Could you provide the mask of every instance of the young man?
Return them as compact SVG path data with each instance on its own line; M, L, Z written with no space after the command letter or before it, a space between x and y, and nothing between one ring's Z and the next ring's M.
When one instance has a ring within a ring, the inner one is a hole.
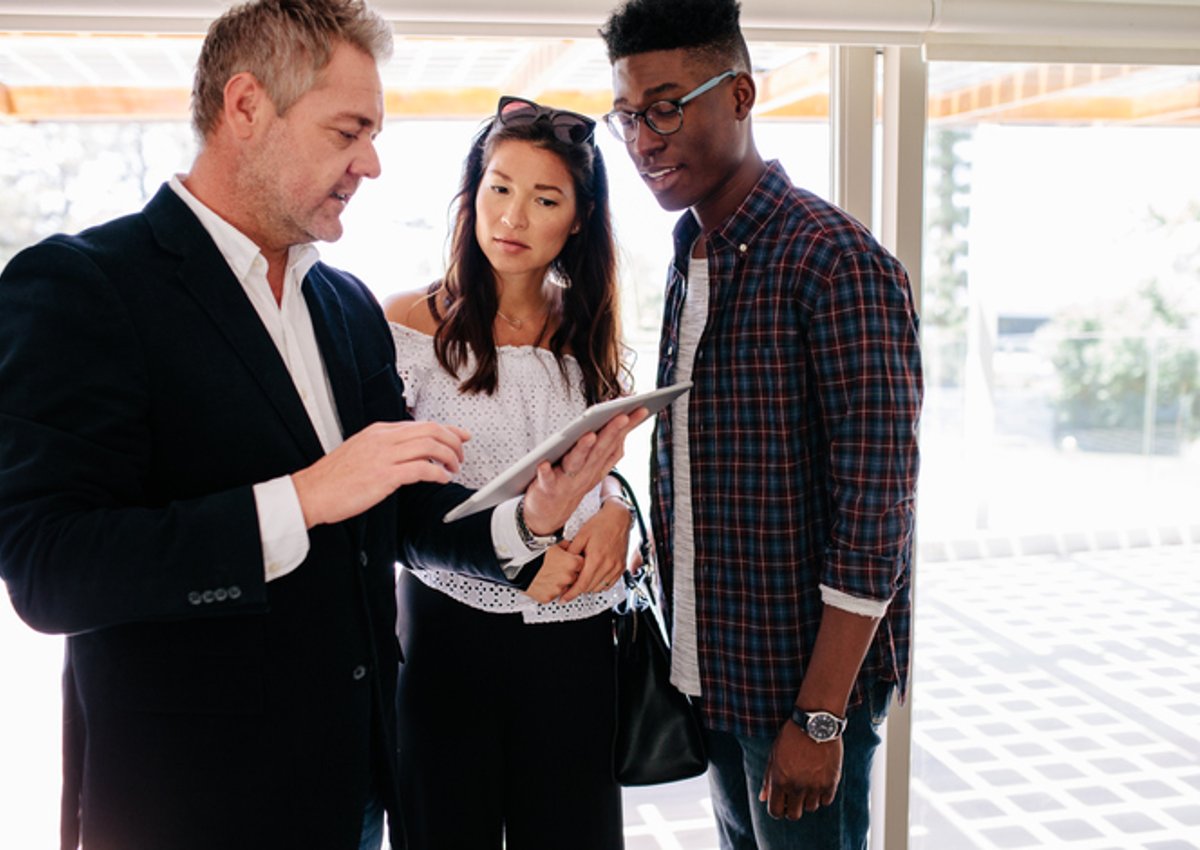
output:
M910 634L909 583L917 457L916 429L922 395L917 319L905 270L856 220L792 183L777 162L764 162L754 144L750 117L756 93L735 0L632 0L613 12L602 31L613 67L614 109L606 118L661 207L686 211L675 228L675 257L667 281L658 383L694 380L692 393L658 421L652 462L653 524L673 609L673 682L698 699L711 744L710 780L723 848L865 848L870 761L879 739L876 733L893 690L906 686Z
M556 556L540 569L531 561L585 493L611 468L631 418L620 417L542 473L520 500L447 526L440 518L468 494L448 481L462 459L464 431L407 419L389 330L380 307L357 279L320 263L311 242L341 236L340 215L362 180L380 173L373 141L384 119L378 64L391 50L390 27L359 0L257 0L230 10L209 29L197 68L193 118L203 144L190 173L170 180L141 212L73 236L54 236L14 257L0 277L0 571L18 613L37 630L69 634L64 682L64 847L97 850L310 848L352 850L378 823L378 801L397 812L394 699L397 663L393 566L398 557L513 582L548 601L570 584L579 567Z

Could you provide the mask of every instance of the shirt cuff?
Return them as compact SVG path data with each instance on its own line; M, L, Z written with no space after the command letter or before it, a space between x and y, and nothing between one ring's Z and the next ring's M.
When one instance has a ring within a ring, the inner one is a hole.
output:
M507 578L514 579L520 572L522 567L543 553L543 549L533 550L525 545L519 532L516 520L516 509L521 497L517 497L502 503L495 508L491 518L491 531L495 553L501 564L501 568Z
M882 618L886 613L890 600L877 600L853 596L821 584L819 586L823 603L830 606L856 615L874 618Z
M309 538L298 496L290 476L284 476L255 485L253 489L257 510L266 582L270 582L291 572L303 562L309 551Z

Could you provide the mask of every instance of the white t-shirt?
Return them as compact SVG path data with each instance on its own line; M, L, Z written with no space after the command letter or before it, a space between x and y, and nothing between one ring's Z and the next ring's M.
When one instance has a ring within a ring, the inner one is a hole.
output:
M671 681L683 693L694 696L702 695L698 656L694 572L694 537L688 431L688 394L672 403L672 461L674 504L672 537L673 545L672 559L674 580L672 604L673 620ZM687 290L680 319L674 382L690 381L700 340L707 323L709 299L709 282L707 258L693 259L689 262Z

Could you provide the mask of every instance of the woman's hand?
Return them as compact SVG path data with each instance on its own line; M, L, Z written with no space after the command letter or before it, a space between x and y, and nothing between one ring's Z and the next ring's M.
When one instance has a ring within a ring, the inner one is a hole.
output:
M562 594L561 602L569 602L585 593L608 590L618 580L625 569L630 534L633 518L627 507L621 501L609 500L603 504L600 510L586 523L569 543L568 552L583 556L583 567L573 585Z
M545 462L539 465L535 479L525 491L524 514L527 526L534 534L545 535L562 528L585 496L606 477L623 455L625 436L649 416L648 410L642 406L629 415L615 415L600 431L584 434L556 465Z
M542 564L536 576L525 593L540 603L544 604L556 600L576 582L585 561L580 555L568 551L567 544L564 542L545 550Z

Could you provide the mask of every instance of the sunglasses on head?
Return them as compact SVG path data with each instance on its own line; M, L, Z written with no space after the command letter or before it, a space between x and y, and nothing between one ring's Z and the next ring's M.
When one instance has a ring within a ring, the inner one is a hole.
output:
M496 116L499 123L505 126L522 126L541 121L546 121L557 139L566 144L581 144L592 139L596 122L589 117L573 112L549 108L527 99L511 96L502 96L499 101Z

